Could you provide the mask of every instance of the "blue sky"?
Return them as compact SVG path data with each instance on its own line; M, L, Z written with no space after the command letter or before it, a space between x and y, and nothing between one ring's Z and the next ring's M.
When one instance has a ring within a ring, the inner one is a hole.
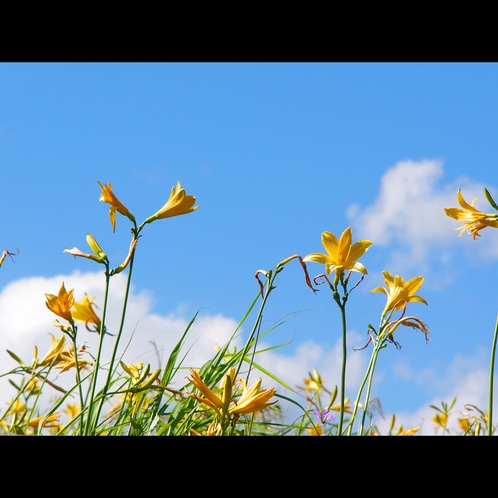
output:
M368 323L377 324L386 298L368 291L383 283L382 269L409 279L420 274L426 279L419 293L429 304L410 304L410 312L429 324L431 341L426 345L421 333L407 329L396 336L403 349L387 348L381 356L375 388L386 414L396 413L407 424L424 419L424 430L432 432L428 404L452 399L486 408L487 376L491 341L498 304L495 276L498 266L498 232L488 228L476 242L467 233L458 238L457 222L446 217L442 208L457 205L456 192L459 187L469 202L477 196L476 208L491 212L482 192L485 186L498 198L496 171L498 156L498 64L347 63L67 64L0 64L1 249L20 250L14 262L7 258L0 270L0 350L13 349L29 358L36 343L41 351L49 347L53 317L44 305L44 292L56 294L63 279L79 300L85 292L100 298L103 286L102 270L90 261L69 256L62 249L76 247L86 251L86 233L93 234L116 267L124 258L130 241L129 220L118 215L116 234L112 232L106 204L99 202L100 183L111 182L114 192L140 222L163 206L177 180L201 207L191 215L157 221L145 228L135 259L133 301L127 326L136 335L128 353L131 362L152 339L166 352L186 321L201 309L193 362L202 360L216 342L224 342L257 293L254 271L269 268L290 255L322 252L321 233L328 230L338 235L351 225L354 240L368 238L374 243L361 260L370 272L349 300L350 397L371 352L353 352L351 348L365 345ZM338 383L340 313L324 286L316 296L304 284L299 264L289 264L281 274L264 318L268 326L289 314L290 319L264 339L270 345L293 342L268 356L266 366L292 385L299 384L313 366L321 371L329 388ZM0 353L2 372L10 367L10 356ZM322 266L309 263L311 275L322 273ZM122 279L115 279L115 293L122 291Z

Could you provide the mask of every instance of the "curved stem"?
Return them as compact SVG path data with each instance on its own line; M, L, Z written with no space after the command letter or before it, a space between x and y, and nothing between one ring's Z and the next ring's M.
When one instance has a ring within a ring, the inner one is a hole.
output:
M498 315L497 317L491 351L489 384L488 415L489 413L488 422L488 435L491 436L493 432L493 396L494 374L494 369L496 350L497 343L498 337Z
M277 274L284 268L277 265L275 269L268 272L268 277L266 285L266 292L264 292L262 302L258 311L253 327L244 347L241 357L241 360L236 369L235 377L237 377L245 357L251 346L251 343L255 335L258 335L261 325L263 311L266 305L269 295L274 288L273 283ZM250 374L250 367L247 376L247 381Z

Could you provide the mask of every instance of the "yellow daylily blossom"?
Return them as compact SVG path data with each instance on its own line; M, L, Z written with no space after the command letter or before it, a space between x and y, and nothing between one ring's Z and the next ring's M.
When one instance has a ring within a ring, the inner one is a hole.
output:
M276 392L275 388L263 390L259 389L263 379L259 379L248 388L246 388L246 384L244 379L239 379L243 387L243 395L237 400L236 400L234 405L229 408L229 413L238 415L252 413L260 410L276 403L278 401L269 402Z
M303 380L307 387L303 389L306 392L315 391L320 394L323 390L323 382L321 377L317 370L314 368L312 373L308 374L311 375Z
M344 400L344 412L347 413L352 413L351 408L351 407L348 396ZM330 406L329 410L332 410L340 412L341 411L341 407L340 403L337 403L337 404Z
M328 274L335 272L337 278L340 278L346 270L359 272L363 274L368 273L364 265L357 261L368 249L372 243L370 240L361 240L352 244L352 229L349 227L344 230L339 240L332 232L323 232L321 237L323 246L328 254L318 253L311 253L302 259L306 262L313 262L325 264L326 272Z
M124 362L120 361L120 363L122 367L125 371L135 382L139 380L141 376L141 372L143 368L143 362L139 362L135 365L131 364L125 364Z
M73 343L70 347L62 351L62 352L56 360L56 367L62 372L66 371L72 368L76 368L76 357ZM78 354L77 362L79 370L85 370L89 365L93 364L89 361L84 359Z
M382 316L383 316L389 311L395 309L398 311L404 308L408 302L418 302L428 304L422 297L414 295L415 293L421 286L424 280L422 276L418 276L411 279L405 283L403 278L397 275L394 277L387 271L382 271L387 287L387 288L380 286L371 290L371 292L383 292L387 297L387 302L383 311Z
M213 420L205 431L204 433L200 433L200 432L194 429L190 429L193 435L196 436L218 436L222 434L222 427L220 423L216 420Z
M41 389L40 388L40 381L36 378L32 378L27 384L25 388L25 392L29 393L31 395L39 394Z
M109 212L110 216L110 220L114 231L116 226L116 211L125 216L131 221L135 224L135 219L134 215L130 213L126 206L125 207L113 192L110 181L109 181L107 185L103 185L99 182L98 182L102 190L102 192L99 201L107 203L111 205Z
M405 430L402 425L400 425L394 434L396 436L411 436L415 434L419 431L419 428L418 427L414 427Z
M146 219L143 224L151 223L155 220L187 214L194 211L200 207L194 205L196 201L196 197L186 194L185 190L181 188L180 182L177 182L176 187L173 187L169 198L163 207L153 215Z
M269 402L270 398L276 393L274 388L263 390L260 389L262 379L260 379L247 388L244 379L239 379L244 391L238 400L232 399L235 370L232 366L228 373L223 377L220 388L221 396L215 393L204 383L197 370L191 370L191 378L187 378L204 396L204 398L191 394L197 400L215 410L219 416L221 411L233 415L237 418L241 415L255 412L274 404L276 402Z
M49 351L46 355L41 361L42 362L37 363L37 366L48 366L52 364L57 364L57 361L64 349L66 338L67 337L63 334L57 341L52 334L50 334L52 343Z
M458 424L462 430L466 433L470 431L471 430L471 426L470 417L468 416L463 416L465 417L459 418L457 420Z
M94 303L95 297L90 299L86 292L81 302L74 302L73 306L72 315L73 319L79 321L84 322L86 326L87 330L94 332L100 332L101 325L101 321L95 312L93 307L98 307ZM89 327L89 324L93 325L93 329Z
M9 414L18 415L23 414L26 410L26 404L22 403L20 399L18 397L14 403L11 402L11 406L9 407L8 412Z
M219 413L219 409L223 408L225 399L224 395L220 396L212 391L204 382L199 374L197 370L191 369L191 377L186 378L203 394L203 398L192 394L191 396L199 401L204 404L215 410L218 415ZM225 375L222 382L224 386L226 382L227 375L231 376L231 380L230 387L233 383L233 377L235 372L232 366L229 374Z
M46 303L47 308L54 313L62 318L63 318L73 325L74 323L71 313L71 309L74 303L73 294L74 288L68 292L66 290L63 282L61 287L57 296L50 294L45 294L47 300Z
M59 415L58 413L54 413L49 416L46 419L43 423L42 427L53 427L54 425L58 425L58 421ZM44 420L46 416L45 415L32 419L28 424L28 426L32 428L38 428L43 419Z
M447 426L448 418L448 414L446 413L436 413L436 414L433 418L432 416L432 421L436 423L435 428L441 427L446 430Z
M474 207L474 204L477 199L477 196L470 205L464 199L460 189L457 190L457 199L462 209L458 208L444 208L446 215L457 220L462 224L462 229L458 228L455 230L460 230L460 237L465 230L475 239L480 236L479 231L487 227L491 227L498 228L498 214L492 214L481 212Z
M73 419L80 413L81 409L79 405L75 404L68 404L64 410L61 410L65 413L71 418L69 419Z
M306 429L308 433L312 436L322 436L324 435L322 427L318 426L316 426L314 427L308 428Z

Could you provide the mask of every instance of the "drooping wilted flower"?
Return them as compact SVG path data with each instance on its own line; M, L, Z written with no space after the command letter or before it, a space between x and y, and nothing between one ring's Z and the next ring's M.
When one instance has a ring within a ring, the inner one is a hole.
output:
M116 222L116 211L130 219L130 221L135 222L135 218L133 214L131 214L127 207L117 198L112 189L110 181L107 185L103 185L99 182L98 182L102 190L101 195L99 199L102 202L108 203L111 206L109 211L110 219L113 229L115 232Z

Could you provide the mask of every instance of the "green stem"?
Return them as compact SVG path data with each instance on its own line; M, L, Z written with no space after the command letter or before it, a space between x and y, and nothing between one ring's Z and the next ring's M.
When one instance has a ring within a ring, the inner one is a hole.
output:
M261 304L251 332L247 340L243 351L241 356L241 360L237 367L235 374L236 378L241 367L245 357L251 345L253 337L258 333L261 325L263 311L266 305L269 295L274 288L273 283L275 279L277 274L284 268L277 266L274 270L270 270L269 273L266 285L266 291L263 296L262 302ZM250 370L247 375L247 379L249 378Z
M491 351L490 367L489 388L489 394L488 417L488 435L491 436L493 432L493 395L494 373L494 368L496 349L498 337L498 315L497 317Z
M112 377L114 373L114 364L117 354L119 344L124 327L127 306L131 284L131 278L135 253L133 251L129 264L129 268L122 311L121 319L119 329L116 337L108 371L108 375L102 392L103 393L97 411L97 420L100 415L102 407L105 401L106 394L111 383Z
M346 333L346 319L345 302L339 305L341 311L342 329L342 357L341 380L340 405L340 415L338 429L337 435L342 435L342 429L344 418L345 393L346 371L347 354Z
M111 379L113 374L114 362L117 355L117 351L124 327L125 320L127 307L131 285L131 279L134 259L135 253L133 253L130 260L127 280L124 299L122 312L120 324L119 329L117 334L109 368L109 372L105 387L106 391Z
M97 381L98 373L100 366L100 360L105 332L105 322L108 299L108 295L110 280L109 264L108 262L104 263L106 268L105 272L106 282L105 280L104 298L102 316L99 334L99 341L96 359L94 363L94 367L92 375L90 391L90 396L88 406L88 411L85 429L85 435L89 435L92 420L95 420L93 429L95 429L100 413L100 406L98 409L94 418L93 415L93 406Z
M375 363L374 356L375 348L370 358L369 364L366 371L363 379L358 391L354 406L353 411L350 422L348 428L348 435L351 435L354 422L355 419L363 390L368 378L370 377L370 373L372 368Z
M80 403L81 411L83 411L84 405L84 399L83 395L79 364L78 359L78 352L76 340L77 334L77 327L73 325L72 330L71 338L73 342L74 351L75 357L75 361L76 375L79 392L80 399ZM83 418L80 423L80 435L83 435Z
M373 378L375 368L379 352L382 346L383 342L382 340L378 340L375 345L374 350L372 354L371 365L368 377L367 389L361 422L358 431L358 435L363 435L363 430L369 402L370 394Z

